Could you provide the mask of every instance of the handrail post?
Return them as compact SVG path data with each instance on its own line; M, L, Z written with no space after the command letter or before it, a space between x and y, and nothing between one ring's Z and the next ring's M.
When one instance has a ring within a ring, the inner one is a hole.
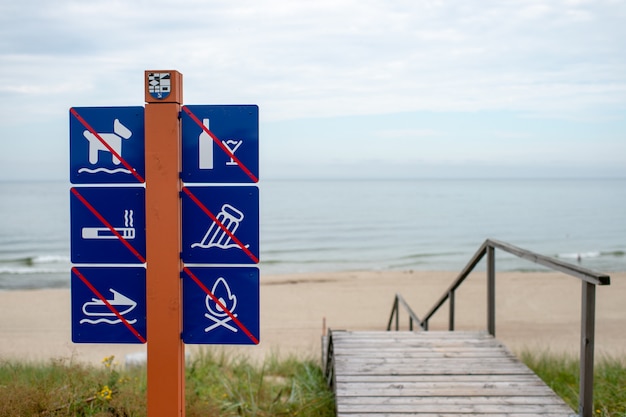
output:
M398 295L396 294L389 319L389 321L387 327L387 331L391 331L392 329L392 325L394 318L394 314L398 314Z
M454 290L449 292L448 298L449 304L449 331L453 331L455 326L455 292Z
M396 296L395 307L396 312L395 321L395 330L398 331L399 331L399 317L400 313L399 300L398 296Z
M492 245L488 245L487 248L487 329L490 334L495 337L495 249Z
M579 416L584 417L591 417L593 413L594 350L595 316L595 284L583 281L582 286L581 326L580 376L579 387Z

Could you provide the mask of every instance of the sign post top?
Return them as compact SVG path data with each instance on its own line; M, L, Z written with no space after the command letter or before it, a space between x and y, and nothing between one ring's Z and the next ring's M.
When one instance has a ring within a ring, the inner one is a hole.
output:
M175 70L146 70L144 79L145 89L145 103L175 103L182 104L183 100L182 74Z

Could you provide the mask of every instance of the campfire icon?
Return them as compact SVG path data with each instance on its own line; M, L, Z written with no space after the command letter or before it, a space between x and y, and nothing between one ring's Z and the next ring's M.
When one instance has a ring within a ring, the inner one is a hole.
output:
M208 313L205 313L205 317L213 321L213 324L207 327L204 331L208 332L220 327L224 327L235 333L239 330L230 324L229 323L232 319L232 317L238 317L234 312L237 305L237 297L231 293L231 290L226 280L222 276L216 280L213 286L211 292L216 299L219 300L219 304L209 295L206 296L205 303ZM223 307L227 308L226 312Z

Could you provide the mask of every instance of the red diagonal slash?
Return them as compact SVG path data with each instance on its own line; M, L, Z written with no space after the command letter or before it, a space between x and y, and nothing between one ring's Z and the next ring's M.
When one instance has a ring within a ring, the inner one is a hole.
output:
M141 263L146 263L146 259L125 239L123 237L94 207L80 194L76 188L71 188L71 192L82 202L89 211L101 221L103 225L107 227L133 254L138 258Z
M230 151L215 134L208 129L197 116L196 116L185 106L181 107L185 112L202 130L210 136L213 140L232 160L236 162L239 167L244 171L254 183L258 183L258 178L235 156L233 152Z
M81 280L106 306L121 321L137 338L141 343L146 343L146 339L119 313L106 299L87 279L76 267L72 267L72 272L81 279Z
M223 311L232 319L235 324L246 334L255 345L259 344L259 340L242 324L232 312L228 310L224 304L220 302L218 298L209 290L189 268L185 267L184 266L183 270L216 304Z
M85 128L99 140L107 149L113 155L123 164L125 168L129 170L140 183L146 183L143 177L107 143L87 122L74 108L70 108L71 113Z
M255 264L259 263L259 259L232 233L227 227L223 225L211 211L186 187L181 188L191 199L206 215L210 217L213 222L217 224L219 228L227 234L246 254Z

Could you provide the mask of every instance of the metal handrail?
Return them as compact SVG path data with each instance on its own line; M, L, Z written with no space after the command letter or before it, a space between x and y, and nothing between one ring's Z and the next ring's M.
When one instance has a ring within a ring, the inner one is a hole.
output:
M504 242L493 239L487 239L479 248L458 276L428 312L424 316L423 320L418 322L423 330L428 330L429 321L445 302L449 301L449 331L454 330L455 322L455 292L486 254L487 256L487 331L495 337L495 249L499 249L521 258L580 279L582 283L581 322L580 376L579 399L579 417L591 417L593 413L593 381L594 359L595 329L595 285L610 285L610 276L583 267L535 253ZM389 331L395 312L396 322L396 330L398 330L398 320L397 316L399 311L398 301L400 298L407 311L412 311L402 297L397 294L388 326Z
M325 337L326 341L326 345L323 350L324 354L323 359L324 374L326 381L328 387L332 389L336 384L334 367L335 368L334 346L333 337L333 331L329 328Z
M413 323L416 322L423 330L423 323L414 312L408 304L400 294L396 293L391 313L387 327L387 331L391 330L394 319L395 317L395 331L399 331L399 324L400 306L402 306L407 313L409 317L409 330L412 331L413 329Z

